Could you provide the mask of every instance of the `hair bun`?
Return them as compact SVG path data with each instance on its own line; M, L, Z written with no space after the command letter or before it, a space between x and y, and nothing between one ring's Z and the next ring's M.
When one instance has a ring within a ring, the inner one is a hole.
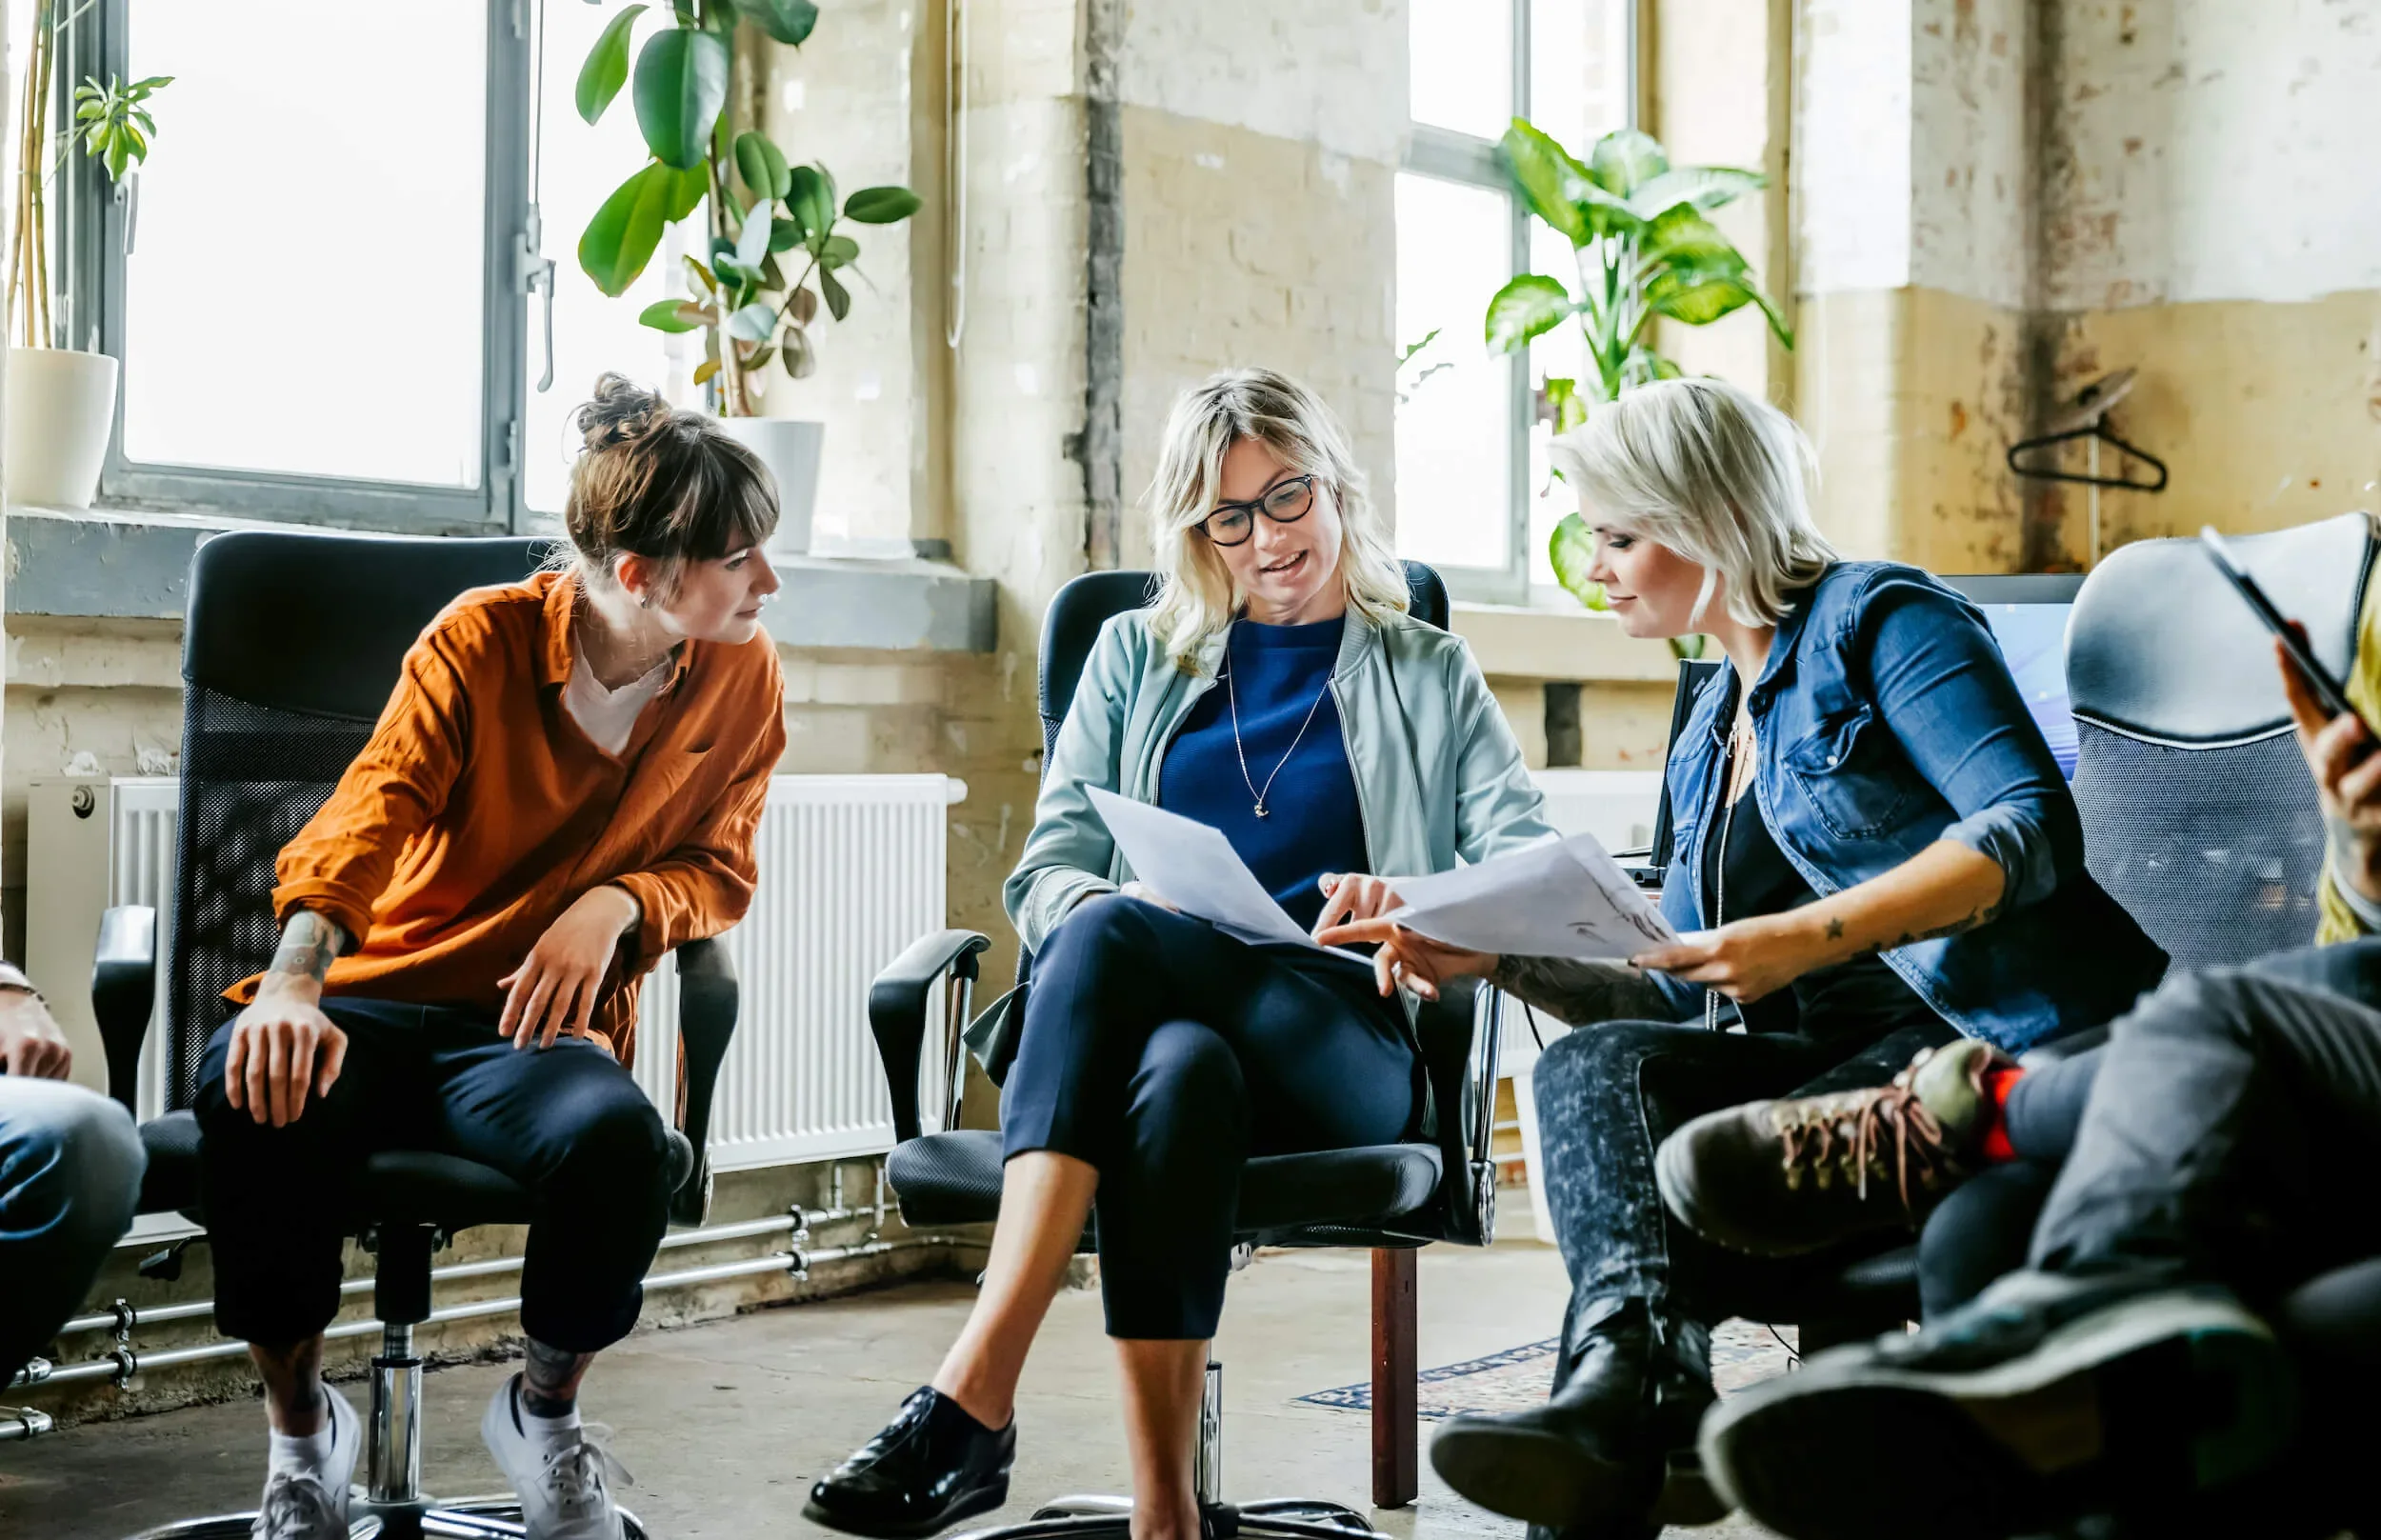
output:
M587 450L638 441L668 425L674 410L661 394L645 389L619 373L607 371L598 378L592 399L579 408L574 417Z

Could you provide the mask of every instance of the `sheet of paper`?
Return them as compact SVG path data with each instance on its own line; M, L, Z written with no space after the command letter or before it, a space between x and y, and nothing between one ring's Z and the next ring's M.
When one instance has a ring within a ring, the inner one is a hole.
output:
M1095 810L1101 815L1134 875L1181 910L1250 942L1314 944L1276 903L1217 829L1092 786L1086 790Z
M1621 960L1677 937L1672 928L1592 835L1583 834L1433 876L1407 879L1396 885L1405 906L1390 916L1411 930L1448 944L1480 951L1591 960Z

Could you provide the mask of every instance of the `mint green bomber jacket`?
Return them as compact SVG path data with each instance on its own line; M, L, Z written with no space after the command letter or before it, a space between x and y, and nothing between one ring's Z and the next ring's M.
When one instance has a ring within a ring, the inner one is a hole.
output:
M1359 801L1371 873L1386 876L1439 872L1554 838L1516 741L1463 639L1403 614L1376 626L1351 609L1331 685ZM1166 750L1197 701L1215 684L1229 631L1209 638L1188 671L1168 656L1150 628L1148 610L1132 610L1109 619L1094 645L1042 777L1034 825L1003 893L1006 909L1027 949L1037 952L1059 921L1082 899L1121 887L1131 876L1085 791L1089 785L1153 804Z

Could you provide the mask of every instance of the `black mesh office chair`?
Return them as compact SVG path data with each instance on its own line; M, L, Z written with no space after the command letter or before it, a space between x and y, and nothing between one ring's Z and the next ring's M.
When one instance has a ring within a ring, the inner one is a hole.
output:
M1500 1033L1500 998L1493 990L1465 988L1424 1009L1417 1026L1440 1118L1437 1141L1251 1159L1242 1179L1239 1239L1251 1246L1370 1248L1374 1251L1374 1503L1391 1508L1412 1501L1417 1486L1414 1251L1434 1240L1480 1247L1492 1236L1495 1173L1490 1126ZM960 1036L986 936L955 929L920 939L877 978L870 994L870 1020L891 1088L897 1144L887 1162L887 1178L912 1226L990 1221L997 1213L1003 1173L998 1131L957 1129L964 1063ZM1058 591L1045 619L1038 697L1046 751L1053 743L1098 630L1107 618L1148 602L1149 573L1112 570L1079 577ZM1337 1537L1375 1532L1361 1513L1341 1505L1297 1498L1230 1506L1222 1502L1220 1369L1210 1364L1196 1465L1200 1502L1244 1533ZM983 1533L1008 1540L1124 1532L1130 1501L1114 1497L1064 1498L1037 1512L1034 1522ZM944 1132L923 1132L921 1090L930 990L945 984L944 1082L932 1088ZM1427 566L1407 564L1414 615L1443 628L1449 616L1445 587Z
M270 904L276 853L318 810L368 738L397 680L406 650L452 597L471 587L517 581L539 567L546 543L520 539L440 539L239 531L211 537L195 553L188 590L180 804L164 1027L168 1113L140 1128L149 1158L141 1211L179 1211L201 1223L193 1094L196 1070L210 1037L233 1011L221 990L265 966L278 939ZM519 1536L518 1503L505 1496L437 1504L420 1490L422 1362L413 1354L412 1329L430 1315L431 1253L454 1233L474 1225L530 1223L531 1195L494 1169L434 1150L401 1150L370 1158L348 1222L376 1253L375 1310L384 1329L366 1425L366 1482L353 1502L354 1535ZM703 1149L716 1074L736 1019L736 984L724 949L706 941L678 949L686 1117L672 1132L674 1219L699 1224L710 1187ZM154 910L123 907L106 916L92 990L114 1097L131 1107L156 982ZM189 1521L145 1531L140 1540L247 1536L250 1513ZM125 1349L122 1374L138 1372L138 1357Z

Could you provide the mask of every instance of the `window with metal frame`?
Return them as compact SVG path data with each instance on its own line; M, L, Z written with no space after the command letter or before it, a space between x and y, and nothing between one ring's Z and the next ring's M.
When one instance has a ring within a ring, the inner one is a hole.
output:
M1533 228L1512 190L1496 144L1512 117L1529 118L1584 158L1596 136L1635 121L1635 0L1411 0L1409 144L1396 182L1397 300L1396 503L1400 551L1440 569L1456 597L1517 605L1554 583L1545 546L1569 504L1549 491L1548 426L1539 420L1537 386L1548 374L1575 376L1576 343L1562 328L1533 343L1528 356L1490 357L1482 341L1487 302L1508 279L1533 267L1569 277L1570 250Z
M523 295L550 270L533 246L530 146L535 8L531 0L415 0L406 7L325 6L314 0L88 0L59 41L52 125L71 123L71 87L86 78L173 76L153 103L159 128L147 164L116 185L75 144L58 155L58 343L103 350L123 361L117 422L101 485L102 503L422 532L484 533L512 529L521 518L522 420L531 361Z

